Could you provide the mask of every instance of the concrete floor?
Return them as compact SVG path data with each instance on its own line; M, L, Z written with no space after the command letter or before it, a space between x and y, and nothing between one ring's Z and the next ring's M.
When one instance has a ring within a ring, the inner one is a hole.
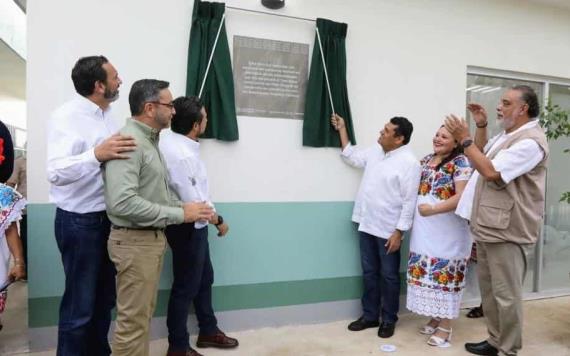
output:
M13 284L9 287L7 304L4 313L0 315L4 327L0 333L0 355L13 355L24 354L28 350L27 319L28 312L27 301L28 297L27 284L22 282L18 282Z
M347 355L351 356L388 354L379 350L382 344L391 344L397 347L396 352L390 353L395 355L424 356L428 353L440 355L469 355L463 348L464 342L477 342L486 338L484 319L469 319L464 317L465 311L462 316L453 324L454 332L451 347L446 349L430 347L425 342L427 338L417 333L417 328L425 322L425 318L410 314L405 314L401 317L394 337L387 340L378 338L374 328L359 332L350 332L346 328L349 321L344 321L322 324L268 328L232 333L228 333L240 340L239 349L231 350L201 349L202 354L209 356L286 356L293 355L314 356ZM556 298L524 302L525 323L524 328L524 346L519 356L570 356L570 297ZM163 339L151 342L151 355L164 356L167 348L167 340ZM36 356L48 356L55 355L54 351L29 354ZM194 336L191 341L196 342Z

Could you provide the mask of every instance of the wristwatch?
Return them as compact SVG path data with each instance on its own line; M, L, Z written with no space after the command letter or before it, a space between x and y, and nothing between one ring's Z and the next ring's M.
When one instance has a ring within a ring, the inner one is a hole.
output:
M462 149L467 149L469 146L473 144L473 140L469 138L465 139L461 144L461 146L464 148Z
M224 220L222 216L220 215L218 215L218 223L215 224L215 226L218 226L224 223Z

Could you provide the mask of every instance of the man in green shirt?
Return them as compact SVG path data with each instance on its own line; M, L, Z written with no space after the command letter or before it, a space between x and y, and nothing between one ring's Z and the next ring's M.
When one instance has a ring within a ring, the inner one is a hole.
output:
M195 203L182 203L171 194L167 181L167 175L163 160L158 149L159 134L161 129L169 127L174 111L168 82L149 79L143 79L134 83L129 94L129 102L132 116L119 133L135 138L137 150L126 153L130 159L108 161L104 167L105 195L108 216L113 225L108 244L109 255L117 270L117 315L112 352L114 356L131 355L149 356L149 326L156 303L157 290L166 244L164 229L167 225L200 220L209 220L213 214L213 209L203 202Z

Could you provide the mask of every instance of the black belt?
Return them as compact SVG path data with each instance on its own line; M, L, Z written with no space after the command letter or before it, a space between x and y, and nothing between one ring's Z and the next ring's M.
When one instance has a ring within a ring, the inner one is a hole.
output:
M149 226L147 227L128 227L118 226L113 224L112 227L112 229L119 230L128 230L147 231L163 231L164 229L165 228Z

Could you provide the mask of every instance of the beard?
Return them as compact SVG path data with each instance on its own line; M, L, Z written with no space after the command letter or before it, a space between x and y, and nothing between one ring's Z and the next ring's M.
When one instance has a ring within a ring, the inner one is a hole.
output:
M496 124L498 128L505 130L507 130L513 127L515 123L515 120L512 118L504 118L497 117Z
M165 116L158 113L155 114L154 120L158 125L159 126L164 129L170 127L171 119L171 117Z
M119 97L119 90L117 89L113 91L112 91L105 87L104 98L110 102L112 102L116 101Z

